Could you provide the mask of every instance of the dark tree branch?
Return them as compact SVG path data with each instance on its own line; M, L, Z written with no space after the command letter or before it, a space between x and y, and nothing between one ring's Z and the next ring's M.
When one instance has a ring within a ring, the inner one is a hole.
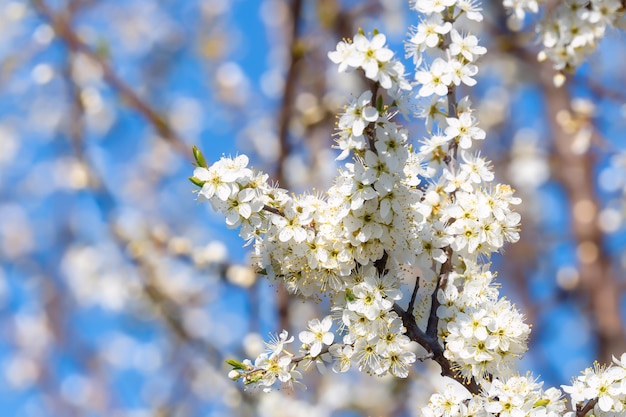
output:
M377 270L377 271L380 276L384 275L387 271L386 266L388 258L388 254L387 251L384 251L383 255L381 258L374 262L374 265Z
M444 355L444 349L439 342L436 334L434 337L421 330L417 324L413 314L404 310L398 305L394 303L393 310L402 318L404 327L407 329L406 333L409 338L422 346L441 367L441 375L449 377L455 380L461 384L473 394L478 395L481 390L474 378L468 380L460 375L453 369L453 365Z
M415 284L410 300L408 304L407 311L408 313L413 314L416 297L419 290L420 284L420 277L418 276L417 275Z
M437 333L438 321L437 310L439 306L438 293L444 278L440 275L437 279L435 288L431 295L431 302L430 311L428 319L426 333L432 337L436 337Z
M445 287L449 273L452 271L452 257L453 251L448 245L444 250L445 250L448 259L442 264L439 275L437 279L436 286L431 296L431 305L426 333L432 337L437 337L438 320L437 311L439 306L438 293L440 288Z
M598 398L594 398L586 403L583 407L577 407L576 413L576 417L585 417L589 411L593 410L593 409L598 402Z
M278 215L282 217L285 217L284 213L283 213L279 210L273 207L266 205L264 205L263 208L265 211Z

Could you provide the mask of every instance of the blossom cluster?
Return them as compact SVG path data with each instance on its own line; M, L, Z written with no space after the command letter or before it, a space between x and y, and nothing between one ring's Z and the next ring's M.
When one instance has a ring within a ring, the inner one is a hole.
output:
M438 294L440 305L437 311L440 321L439 334L444 337L446 344L445 356L458 365L460 373L468 378L475 377L481 378L496 373L507 375L515 366L514 360L526 351L526 342L531 329L523 320L523 316L505 299L498 299L498 291L493 282L493 275L487 268L474 265L467 268L463 275L452 273L448 276L448 286Z
M455 18L447 11L444 17L443 13L448 8L458 7L458 13L464 14L468 19L479 21L483 19L479 8L472 2L440 1L442 2L415 2L415 9L425 16L417 26L412 29L412 35L406 43L407 55L413 58L416 69L415 78L420 87L418 94L422 97L429 97L435 94L439 96L446 96L451 87L463 84L470 86L476 85L476 80L472 77L476 75L478 71L475 61L487 51L485 47L478 45L478 39L472 34L463 35L453 24ZM420 68L424 52L433 53L434 58L428 68Z
M595 399L598 399L593 408L593 415L612 417L626 414L626 354L623 354L620 359L613 358L615 364L608 367L604 367L597 364L592 368L587 368L573 381L571 386L563 386L565 392L569 393L574 407L581 406Z
M279 335L275 335L266 345L267 349L263 352L255 359L254 363L247 358L242 362L231 360L227 361L234 368L229 374L230 378L236 380L241 378L245 383L263 391L268 392L272 390L272 386L278 381L286 385L291 386L295 384L300 384L299 380L303 377L297 369L298 361L293 359L293 355L286 350L287 345L293 342L293 336L289 337L288 332L284 330Z
M484 382L481 394L473 397L449 384L445 391L433 395L427 407L422 408L422 416L427 417L468 417L472 416L491 417L501 416L548 417L559 417L564 415L565 403L558 389L550 388L544 391L541 383L529 376L513 375L507 378L495 378L490 382Z
M360 371L364 371L376 375L383 375L389 372L396 377L408 377L408 366L416 360L410 339L403 334L406 330L400 317L391 309L395 300L402 298L397 279L388 274L380 275L374 266L362 267L352 277L354 283L335 305L333 309L341 316L341 322L344 327L343 345L331 350L332 355L344 363L338 368L342 372L349 370L349 360L356 363Z
M578 67L597 47L598 43L604 36L607 28L614 26L623 11L623 6L620 0L592 0L588 2L575 1L571 2L561 2L551 16L539 28L540 34L544 48L540 58L549 58L554 64L556 69L566 70Z
M335 51L329 52L329 57L334 63L339 64L339 72L361 69L367 78L377 83L393 97L398 97L404 91L412 90L404 75L405 68L401 61L394 57L394 53L386 45L386 36L380 32L369 38L362 31L354 36L352 42L339 42Z
M553 63L556 69L562 71L572 70L582 64L586 57L595 51L599 43L609 28L614 27L623 16L625 10L623 2L619 0L575 0L559 2L555 9L543 19L537 30L543 46L539 56L540 60L550 59ZM504 0L503 4L511 13L511 22L513 28L519 29L527 11L535 13L539 11L537 0Z

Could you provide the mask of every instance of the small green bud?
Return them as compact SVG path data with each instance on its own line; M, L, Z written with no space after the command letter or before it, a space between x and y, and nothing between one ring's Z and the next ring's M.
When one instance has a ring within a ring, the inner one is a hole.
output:
M383 110L383 97L381 96L379 96L376 103L376 108L379 113L381 113Z
M247 385L256 383L260 380L261 380L263 376L261 373L257 373L257 374L246 376L246 378L244 378L244 385Z
M534 403L533 407L541 407L546 405L550 403L550 400L548 399L540 399Z
M96 54L100 57L106 59L110 58L111 55L110 50L110 46L106 40L106 39L101 38L97 40L96 47Z
M197 163L199 167L208 168L207 162L206 161L201 151L195 146L193 146L192 150L194 158Z
M247 370L247 366L240 362L236 360L232 359L227 359L226 362L227 363L233 367L235 369L243 370Z
M195 185L199 187L202 187L204 184L204 182L194 177L188 177L191 182Z

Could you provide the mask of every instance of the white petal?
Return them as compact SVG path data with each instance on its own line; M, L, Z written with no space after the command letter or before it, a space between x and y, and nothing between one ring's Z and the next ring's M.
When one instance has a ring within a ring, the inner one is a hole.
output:
M293 236L293 231L291 228L285 227L279 232L279 240L282 242L288 242Z
M326 332L329 331L332 326L333 321L331 316L326 316L321 322L321 329Z
M315 340L315 335L311 332L305 331L303 331L299 333L299 339L302 343L307 344L312 344Z
M202 167L198 167L194 169L193 177L194 177L202 181L206 181L209 180L210 176L209 175L209 171L205 168Z
M239 214L240 214L242 218L248 219L252 213L252 212L251 208L249 204L240 204L238 207Z
M317 357L320 354L322 345L320 344L322 343L314 343L311 347L310 351L310 355L313 357Z
M326 345L331 345L334 340L334 334L330 332L326 333L325 333L322 338L322 342Z
M362 118L366 120L366 121L373 122L377 120L379 115L377 110L373 107L369 106L370 107L365 107L362 111Z

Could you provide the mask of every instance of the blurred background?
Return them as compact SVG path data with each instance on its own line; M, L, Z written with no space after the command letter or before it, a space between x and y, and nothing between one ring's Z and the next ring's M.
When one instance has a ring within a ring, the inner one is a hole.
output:
M359 28L382 31L401 57L408 27L419 22L404 0L0 0L0 416L59 416L163 417L206 416L415 416L440 381L436 366L417 364L408 380L370 377L356 373L319 375L315 369L305 375L308 392L281 391L268 395L252 394L228 379L224 359L254 357L268 333L286 329L297 335L311 317L325 315L325 306L287 297L284 290L256 276L250 267L249 248L193 193L191 145L197 145L211 163L222 155L249 154L251 163L294 192L327 188L336 172L336 151L331 149L335 114L367 85L358 74L339 74L326 55L343 38L352 36ZM597 359L605 363L625 351L626 235L624 231L626 176L626 43L622 32L608 31L598 51L559 89L554 88L551 64L537 62L538 45L529 19L521 33L509 32L500 2L486 2L484 23L472 29L489 51L481 63L477 87L468 92L487 136L481 152L494 163L497 181L511 184L522 199L523 239L492 258L505 294L517 304L534 326L529 352L520 364L521 373L530 370L550 385L561 385ZM426 135L421 120L406 121L414 144Z

